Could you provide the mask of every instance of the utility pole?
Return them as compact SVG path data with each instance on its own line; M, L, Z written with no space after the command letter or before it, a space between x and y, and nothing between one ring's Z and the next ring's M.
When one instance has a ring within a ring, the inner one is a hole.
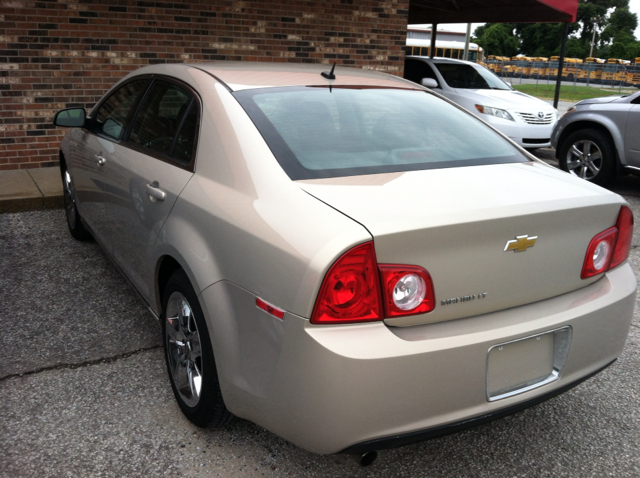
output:
M593 57L593 50L595 42L596 28L598 21L599 23L599 18L597 17L592 17L593 27L593 32L591 44L589 57Z

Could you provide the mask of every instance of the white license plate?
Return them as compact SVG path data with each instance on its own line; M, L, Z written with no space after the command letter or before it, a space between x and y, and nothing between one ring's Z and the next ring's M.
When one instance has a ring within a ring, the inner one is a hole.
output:
M571 327L566 327L556 330L493 346L489 349L487 361L487 397L489 401L493 401L505 398L534 389L557 380L565 364L569 349L571 338Z

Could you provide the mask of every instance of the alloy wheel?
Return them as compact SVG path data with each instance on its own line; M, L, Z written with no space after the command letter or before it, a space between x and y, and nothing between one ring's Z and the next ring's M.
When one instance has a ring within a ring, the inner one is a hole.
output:
M66 215L70 229L76 228L76 206L75 202L73 198L71 186L71 177L68 171L66 169L64 170L63 181L64 185L63 192Z
M165 329L166 350L171 378L183 402L190 407L195 407L200 400L202 389L202 352L199 334L194 314L185 296L176 291L171 294L167 305Z
M586 180L593 180L598 174L602 167L603 155L601 149L595 142L586 139L577 141L569 148L566 158L566 163L568 171L572 174Z

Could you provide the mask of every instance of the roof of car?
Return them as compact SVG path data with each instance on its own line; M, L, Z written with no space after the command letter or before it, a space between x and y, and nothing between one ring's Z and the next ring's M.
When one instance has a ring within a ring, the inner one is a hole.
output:
M172 64L167 68L197 68L210 74L222 82L233 91L248 89L271 87L304 86L370 86L402 88L423 89L413 83L398 77L376 71L336 66L334 71L335 79L330 80L322 76L321 73L331 71L332 65L328 64L304 64L257 62L234 62L221 61L217 62L195 63L182 65ZM159 65L154 65L153 69L157 71Z

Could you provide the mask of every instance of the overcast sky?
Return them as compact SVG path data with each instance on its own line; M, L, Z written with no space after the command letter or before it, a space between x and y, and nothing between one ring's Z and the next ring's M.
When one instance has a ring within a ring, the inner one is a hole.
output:
M462 32L466 32L467 24L442 24L438 26L438 30L457 31ZM629 8L632 13L636 13L640 23L640 0L629 0ZM640 40L640 24L635 31L636 38ZM483 23L473 23L471 31L472 33L479 26Z

